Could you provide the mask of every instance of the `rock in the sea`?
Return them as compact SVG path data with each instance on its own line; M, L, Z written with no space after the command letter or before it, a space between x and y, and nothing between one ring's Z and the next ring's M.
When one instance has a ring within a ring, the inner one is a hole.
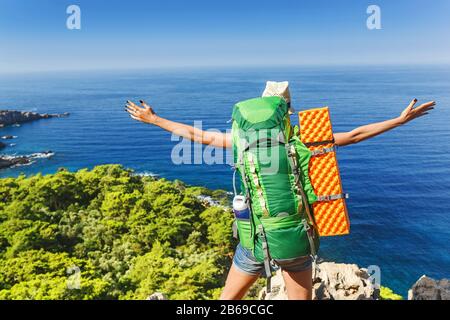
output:
M12 125L32 121L36 120L43 119L58 117L65 117L69 115L69 113L57 114L41 114L34 112L23 111L7 110L0 110L0 126Z
M9 168L14 166L21 165L29 164L31 161L32 160L28 157L24 156L19 156L17 157L0 157L0 169Z
M4 144L6 143L0 142L0 149L2 149L6 147L8 145Z
M5 135L1 137L2 139L6 140L10 139L14 139L14 136L10 135Z
M318 300L376 300L380 298L380 290L373 285L369 280L369 275L365 269L360 268L354 264L341 264L329 262L318 263L318 269L313 280L313 299ZM287 300L287 294L281 271L278 271L272 279L272 292L267 295L265 287L260 293L259 298L266 300Z
M165 294L158 292L157 292L147 297L147 300L168 300Z
M35 153L27 155L15 156L6 155L0 156L0 169L8 168L22 165L26 165L31 163L38 159L49 158L53 156L55 152L49 151L45 151L43 152Z
M435 280L424 275L412 286L412 287L408 292L408 300L450 300L450 279Z

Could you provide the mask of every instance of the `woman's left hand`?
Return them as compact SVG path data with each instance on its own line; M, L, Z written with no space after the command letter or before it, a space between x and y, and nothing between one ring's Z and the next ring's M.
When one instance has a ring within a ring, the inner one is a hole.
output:
M417 103L417 99L415 99L411 101L411 102L408 106L401 114L398 118L401 124L404 124L414 119L427 115L429 111L433 110L435 105L436 105L435 101L430 101L423 104L419 106L414 108L415 104Z

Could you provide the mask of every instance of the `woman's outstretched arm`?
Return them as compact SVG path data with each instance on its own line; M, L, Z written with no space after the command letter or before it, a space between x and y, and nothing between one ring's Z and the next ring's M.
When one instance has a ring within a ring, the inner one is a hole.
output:
M231 138L229 134L217 132L204 131L194 127L166 119L158 116L148 104L141 100L141 107L130 101L127 101L126 110L130 115L135 120L154 125L159 127L176 135L181 136L195 142L212 146L226 148L231 148Z
M427 102L415 108L414 107L418 99L414 99L409 105L401 114L400 116L393 119L367 125L359 127L349 132L334 134L335 143L339 146L343 146L358 143L402 125L414 119L427 115L430 110L434 109L435 103L434 101Z

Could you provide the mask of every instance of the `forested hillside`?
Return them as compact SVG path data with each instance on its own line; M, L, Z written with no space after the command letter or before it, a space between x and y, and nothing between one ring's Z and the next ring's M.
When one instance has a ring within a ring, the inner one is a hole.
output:
M0 179L0 299L144 299L155 291L164 292L171 299L196 299L217 298L224 281L233 247L231 232L232 214L219 206L208 206L198 195L207 195L226 203L226 192L187 186L178 181L170 182L165 180L138 176L118 165L107 165L73 173L64 170L52 175ZM77 288L76 270L80 270L79 288Z

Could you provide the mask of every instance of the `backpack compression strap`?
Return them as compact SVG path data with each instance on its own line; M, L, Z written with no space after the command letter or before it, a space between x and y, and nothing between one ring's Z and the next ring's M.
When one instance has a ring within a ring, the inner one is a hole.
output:
M253 182L255 186L258 200L263 214L263 216L267 217L269 216L269 212L267 206L261 184L260 183L258 175L256 171L255 161L254 156L251 152L246 152L248 159L248 161Z
M262 249L264 257L264 264L265 274L267 278L266 288L266 292L269 293L271 292L271 280L272 274L270 264L271 259L269 254L269 250L266 236L263 225L261 223L258 227L258 230L261 237L262 245Z
M308 215L309 223L313 225L314 225L314 219L310 210L309 203L307 198L304 192L302 182L301 184L299 168L297 163L295 147L289 143L284 146L286 146L286 150L289 161L290 167L295 179L295 184L299 195L300 195L307 214Z

